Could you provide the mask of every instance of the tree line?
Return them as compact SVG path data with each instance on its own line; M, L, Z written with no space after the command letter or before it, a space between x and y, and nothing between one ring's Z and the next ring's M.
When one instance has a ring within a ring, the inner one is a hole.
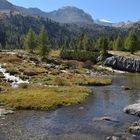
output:
M133 54L135 51L140 50L140 41L134 31L131 31L124 37L120 35L119 35L113 38L114 37L107 38L103 36L99 37L96 41L94 41L91 39L85 34L80 35L77 40L71 40L65 39L67 40L62 41L60 47L62 51L61 52L61 57L65 59L74 59L84 61L89 60L96 61L96 57L101 54L102 55L106 55L108 50L125 51L129 51ZM49 52L53 45L51 41L49 40L47 32L45 28L42 28L40 32L38 34L33 31L31 27L24 37L22 37L23 43L23 48L27 50L32 53L35 51L43 58L45 58ZM18 42L18 40L13 40L14 43L14 41ZM1 48L1 44L0 46Z
M63 45L61 53L61 57L65 59L72 59L86 61L86 60L90 60L94 62L96 61L97 56L102 55L104 56L108 54L108 50L123 51L128 51L132 54L133 54L138 50L140 50L140 41L137 36L135 32L134 31L130 31L127 36L123 37L120 35L114 38L110 37L111 38L107 38L103 36L98 38L96 41L92 41L86 34L82 34L77 40L73 40L70 42L65 42Z
M138 50L140 50L140 41L135 32L134 31L130 31L126 37L123 37L119 35L115 38L114 39L110 39L109 41L108 48L109 50L124 51L128 51L132 54L133 54Z

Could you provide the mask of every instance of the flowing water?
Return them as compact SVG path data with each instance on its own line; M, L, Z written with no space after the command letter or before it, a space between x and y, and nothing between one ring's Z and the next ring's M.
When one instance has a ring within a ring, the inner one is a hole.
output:
M15 75L10 75L10 73L7 73L5 68L2 68L1 63L0 66L0 71L4 76L6 78L3 78L7 81L11 81L11 86L14 88L18 87L18 85L24 83L29 84L29 82L28 81L24 81L18 77L14 76Z
M66 107L62 107L48 112L44 111L18 111L14 113L16 114L5 116L4 118L0 118L0 140L42 140L104 140L108 136L115 135L121 133L125 133L127 129L133 122L138 120L139 118L124 113L123 108L130 104L135 103L140 97L140 75L136 74L119 74L112 77L114 83L110 86L100 87L90 87L93 89L93 93L83 104ZM121 86L127 86L132 88L134 90L127 91L123 90ZM104 116L111 117L113 121L103 120L99 119Z

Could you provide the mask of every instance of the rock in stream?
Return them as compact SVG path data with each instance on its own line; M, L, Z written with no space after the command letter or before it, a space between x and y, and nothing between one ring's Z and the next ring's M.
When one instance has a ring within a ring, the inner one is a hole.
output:
M124 112L129 114L134 115L140 117L140 103L135 103L137 104L130 105L124 108Z

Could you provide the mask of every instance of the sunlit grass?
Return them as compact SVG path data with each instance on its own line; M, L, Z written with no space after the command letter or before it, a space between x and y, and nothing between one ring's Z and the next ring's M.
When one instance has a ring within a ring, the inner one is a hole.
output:
M14 74L24 80L29 80L30 85L22 85L18 87L20 88L14 89L11 88L9 83L5 81L1 78L0 87L0 104L4 104L5 105L9 108L18 109L24 109L43 110L47 110L61 106L65 105L65 106L73 104L77 104L83 102L87 96L92 92L89 88L82 87L82 85L91 86L95 86L93 85L99 86L110 85L112 81L109 79L94 77L92 77L86 73L87 71L88 70L83 67L83 62L73 61L67 61L61 60L60 62L60 66L56 68L55 65L51 67L46 66L44 67L43 63L41 61L37 65L32 63L31 62L29 58L19 58L15 56L10 55L10 56L5 55L0 57L0 62L6 62L6 65L3 65L8 72ZM51 52L50 57L52 58L56 58L58 57L60 52L58 51L53 51L55 52ZM1 77L4 75L0 75ZM36 74L31 74L34 73Z
M6 106L6 107L14 109L31 109L38 110L36 109L42 110L46 110L58 107L59 106L66 106L83 102L87 96L91 93L91 90L88 89L84 87L74 86L70 86L64 87L66 86L56 87L39 87L31 86L27 88L21 88L9 90L5 93L2 93L0 96L0 103L5 104Z

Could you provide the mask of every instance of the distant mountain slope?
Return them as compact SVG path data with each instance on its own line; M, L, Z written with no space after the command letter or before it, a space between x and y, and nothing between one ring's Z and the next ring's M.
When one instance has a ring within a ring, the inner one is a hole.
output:
M0 10L13 10L18 11L25 14L29 15L45 17L46 19L46 17L51 19L57 22L64 23L93 23L93 20L91 16L83 11L84 10L79 9L79 8L67 6L51 12L48 12L48 13L41 10L37 8L25 8L17 6L16 6L12 4L6 0L0 0Z
M71 33L63 26L58 23L51 21L51 20L39 17L28 16L19 14L20 13L15 14L17 13L0 13L0 42L4 47L6 44L7 43L12 44L13 42L17 42L17 45L18 46L11 46L13 47L17 47L22 46L22 44L18 44L19 42L21 43L21 41L26 33L27 33L30 28L31 28L37 33L39 33L41 29L41 28L45 28L47 30L49 37L51 40L55 45L59 45L60 41L68 40L70 36Z
M97 39L101 36L110 37L114 37L118 35L119 34L123 36L124 36L131 30L135 30L137 34L140 38L140 22L135 23L133 24L129 27L123 27L119 28L106 26L102 26L94 23L90 24L85 24L81 23L77 24L75 23L67 24L54 22L49 19L40 17L36 17L32 16L24 15L18 12L2 13L0 11L0 42L2 46L6 46L7 43L10 44L10 47L7 47L12 49L20 47L20 48L23 46L22 41L24 36L28 31L31 27L38 34L42 27L44 27L48 32L49 37L52 43L53 43L53 47L58 47L60 46L67 41L74 40L78 38L83 32L93 40ZM14 45L11 44L13 43Z
M32 15L37 16L45 17L50 18L50 19L60 23L93 23L93 20L91 16L83 11L84 10L79 9L75 7L69 7L71 6L61 8L57 10L50 12L46 13L46 12L39 10L41 9L35 8L28 8L28 9L21 7L16 6L16 9L22 12L23 13Z
M15 6L6 0L0 0L0 10L16 10Z
M97 24L85 24L81 23L77 24L76 23L66 24L62 24L55 22L52 21L46 18L36 17L31 16L23 15L19 13L13 12L15 13L0 13L0 44L1 42L4 46L8 41L14 41L14 42L22 39L29 29L32 28L38 34L42 27L44 27L48 32L49 37L56 47L60 47L58 46L68 40L74 40L76 39L83 33L87 34L92 40L96 40L98 37L102 36L111 37L115 36L119 33L123 35L124 33L125 35L126 31L111 27L101 26Z
M26 14L27 15L38 16L46 18L48 14L45 12L37 8L22 8L24 7L15 6L16 9L22 13Z
M57 22L62 23L75 23L92 24L94 22L96 24L103 26L118 27L122 27L126 28L130 27L132 23L130 22L125 23L125 22L114 23L108 22L109 21L98 19L100 20L94 20L93 21L92 16L80 9L75 7L67 6L51 12L45 12L37 8L26 8L14 5L6 0L0 0L0 11L6 11L7 13L8 9L10 11L17 11L23 14L33 16L38 16L46 18L48 18Z
M74 7L66 6L68 7L64 7L52 12L48 13L48 18L49 18L55 21L62 23L93 23L93 20L91 16L83 11L84 10L79 9L75 7Z

